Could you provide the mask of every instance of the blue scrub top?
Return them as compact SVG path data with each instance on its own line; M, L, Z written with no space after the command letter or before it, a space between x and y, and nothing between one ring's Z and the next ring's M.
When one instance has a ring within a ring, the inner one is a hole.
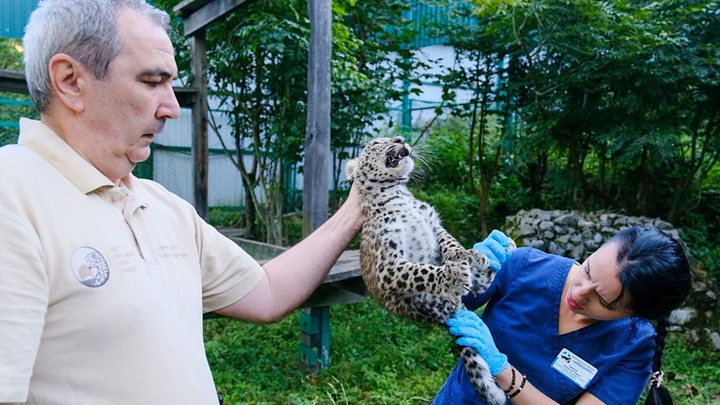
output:
M655 347L655 330L648 321L638 318L626 318L610 321L599 321L578 330L562 335L558 335L559 308L565 282L574 260L528 248L518 248L503 265L490 288L483 294L463 298L467 307L473 310L488 302L482 317L491 332L499 351L507 355L510 364L526 376L536 388L560 404L574 404L582 393L588 391L608 405L635 405L650 376ZM433 405L486 404L477 397L460 361L434 400ZM595 367L598 371L585 390L550 366L564 347Z

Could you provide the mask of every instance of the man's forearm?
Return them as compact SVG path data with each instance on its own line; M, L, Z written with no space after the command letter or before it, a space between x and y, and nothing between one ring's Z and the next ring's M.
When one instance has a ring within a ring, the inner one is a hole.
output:
M325 278L333 265L362 226L362 216L356 204L352 203L345 203L338 212L314 232L296 245L281 255L269 261L263 266L267 272L273 295L282 298L276 301L284 306L277 311L285 313L292 311L305 301L309 296Z
M357 192L352 190L349 199L329 220L301 242L279 256L269 261L263 266L266 274L257 287L235 303L216 312L220 314L253 322L264 323L276 322L303 303L324 279L339 256L362 227L363 217L357 201Z

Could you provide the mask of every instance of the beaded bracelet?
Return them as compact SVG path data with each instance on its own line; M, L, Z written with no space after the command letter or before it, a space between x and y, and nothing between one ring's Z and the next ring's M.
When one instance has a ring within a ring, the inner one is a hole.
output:
M510 393L514 388L516 381L516 372L514 367L511 367L512 376L511 378L511 382L510 386L503 392L506 394Z
M523 389L526 383L527 379L525 375L522 375L522 380L519 387L516 391L511 394L507 395L508 398L511 399L518 395Z

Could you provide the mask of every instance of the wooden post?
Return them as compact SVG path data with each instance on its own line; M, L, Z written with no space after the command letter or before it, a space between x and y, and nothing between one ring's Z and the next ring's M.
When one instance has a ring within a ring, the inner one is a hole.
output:
M200 217L208 221L208 124L207 83L205 71L207 65L205 28L195 32L190 39L192 59L191 64L191 69L193 76L193 87L198 89L194 104L192 108L192 142L191 153L194 170L193 172L194 206Z
M304 172L303 209L303 234L307 236L325 222L328 216L329 185L330 133L330 87L331 79L330 68L332 45L331 23L332 17L331 0L309 0L308 7L311 27L308 72L308 101ZM321 367L328 367L330 363L329 324L329 307L315 308L307 314L311 319L301 320L301 349L304 361L309 370L314 371ZM317 328L304 328L302 324L323 325ZM308 332L315 335L309 337Z

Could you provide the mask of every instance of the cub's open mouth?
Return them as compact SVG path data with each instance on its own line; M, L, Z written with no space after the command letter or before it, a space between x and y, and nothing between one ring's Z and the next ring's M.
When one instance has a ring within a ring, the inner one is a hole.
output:
M387 154L386 159L386 167L393 167L391 168L397 167L400 161L404 158L409 156L410 152L407 147L403 146L399 150L395 151L391 151Z

